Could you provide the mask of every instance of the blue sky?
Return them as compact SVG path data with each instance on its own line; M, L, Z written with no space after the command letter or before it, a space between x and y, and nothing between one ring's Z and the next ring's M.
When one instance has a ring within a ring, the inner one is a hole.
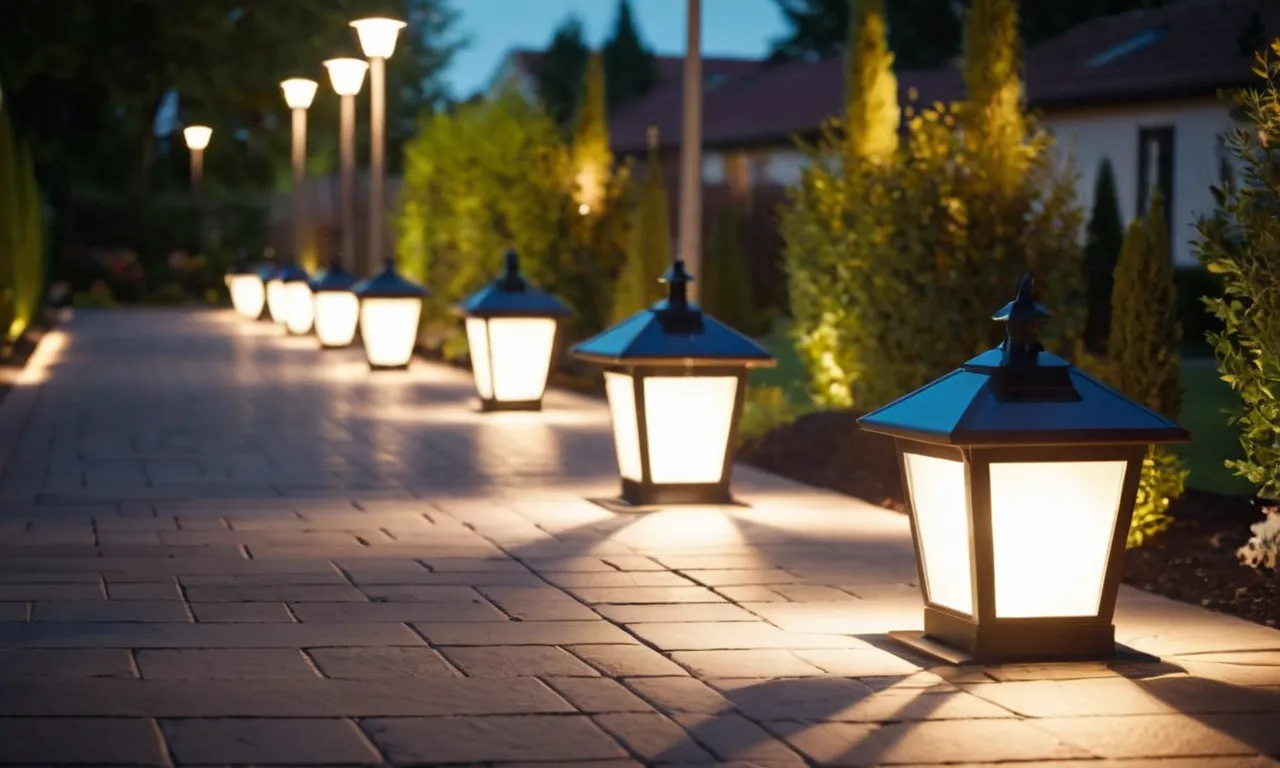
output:
M447 76L455 96L465 97L484 86L504 53L511 47L539 49L545 47L555 29L566 16L574 13L582 20L590 43L599 45L611 30L616 13L617 0L456 0L455 6L461 13L458 30L470 38L470 46L455 57ZM773 0L703 0L702 48L706 55L759 56L767 52L770 40L786 30ZM660 54L678 54L683 52L685 31L685 0L632 0L642 38Z

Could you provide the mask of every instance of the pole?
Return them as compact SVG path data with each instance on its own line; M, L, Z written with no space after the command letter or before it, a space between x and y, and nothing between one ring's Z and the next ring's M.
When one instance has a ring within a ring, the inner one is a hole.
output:
M199 247L202 253L206 248L208 243L207 230L207 219L203 191L203 172L204 164L203 159L204 149L190 149L190 169L192 192L195 199L197 214L199 222Z
M369 209L369 252L366 256L369 274L373 273L384 258L384 239L385 209L383 200L384 190L385 112L385 59L376 57L370 60L371 110L371 156Z
M700 0L687 0L687 37L684 73L681 155L679 238L678 256L685 261L688 271L701 278L701 203L702 181L701 167L702 101L702 68L700 42ZM698 282L688 284L688 299L694 303L698 300Z
M306 238L304 193L306 146L306 110L295 108L292 112L292 154L293 176L292 188L293 246L293 259L302 261Z
M342 246L342 252L339 263L355 274L359 268L359 262L356 256L355 237L355 201L354 197L355 167L355 133L356 107L354 95L343 95L341 99L340 126L340 187Z

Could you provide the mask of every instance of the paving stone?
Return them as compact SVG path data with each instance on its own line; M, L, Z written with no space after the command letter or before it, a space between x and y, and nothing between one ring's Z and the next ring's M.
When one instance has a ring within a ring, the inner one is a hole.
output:
M710 590L702 587L691 586L687 587L582 587L566 588L566 591L587 604L657 604L680 603L712 603L723 602L722 598Z
M486 764L495 762L537 760L567 763L598 758L626 758L626 752L586 716L528 717L505 717L426 719L373 719L362 722L363 728L389 759L400 764Z
M228 624L216 623L177 624L35 622L24 624L0 624L0 648L216 648L223 647L256 648L345 647L393 645L424 645L421 637L402 624L321 623L298 624Z
M336 570L332 570L304 573L272 573L211 575L207 574L179 575L179 579L185 587L200 586L237 587L248 586L254 587L265 586L347 586L351 584L344 575Z
M360 590L370 601L381 602L465 602L472 601L479 602L484 600L476 589L465 586L379 585L360 586Z
M735 705L718 692L701 681L688 676L677 677L648 677L625 680L625 685L659 710L669 715L685 713L715 714L735 710Z
M192 603L191 608L196 621L202 623L291 623L295 621L288 609L283 603Z
M316 648L309 651L312 660L323 675L333 679L373 680L430 677L456 677L460 674L444 660L437 650L423 647L398 647L389 646L366 648Z
M0 649L0 680L32 678L136 678L133 663L127 650L119 649Z
M75 718L0 717L0 763L39 766L71 764L107 764L141 766L166 766L170 764L165 754L158 729L149 719L109 717Z
M598 677L599 673L563 649L552 647L524 646L476 647L442 648L442 652L451 662L469 676L494 678L531 676Z
M635 639L612 624L600 621L528 622L508 621L488 623L413 623L414 628L423 634L434 646L564 645L587 644L634 644Z
M209 719L165 720L160 723L170 750L177 761L185 764L240 764L315 765L323 764L380 765L383 759L352 721L344 719L290 719L275 718L254 720L236 719Z
M964 686L965 690L1019 715L1034 717L1068 717L1080 715L1095 715L1102 716L1174 714L1177 710L1173 706L1150 694L1133 681L1121 678L1103 678L1066 681L1036 681L1004 683L997 685L980 685Z
M35 603L31 617L32 622L149 622L156 623L175 622L179 623L192 621L183 602L168 600L144 600L68 601L40 601Z
M547 677L544 681L580 711L589 714L609 713L654 712L652 707L616 681L602 678L576 677L565 678Z
M1011 712L960 690L904 689L892 688L876 691L860 681L837 678L818 679L750 680L714 680L714 684L748 716L758 720L783 720L847 722L887 722L931 720L970 720L1014 717Z
M726 603L712 604L633 605L595 605L595 610L606 619L620 624L649 623L728 622L737 622L741 621L758 622L760 618L738 606Z
M686 729L696 741L705 746L718 758L725 761L740 761L745 766L760 766L764 768L805 768L807 762L784 742L767 732L757 724L737 714L727 713L713 714L672 714L673 720Z
M60 583L56 584L34 583L8 583L0 584L0 601L53 601L68 600L77 601L106 599L105 590L99 578L91 583Z
M822 766L859 766L901 763L953 763L965 761L990 762L1089 758L1091 753L1067 743L1030 721L1010 720L959 720L879 725L843 723L797 723L777 722L765 724L768 730L779 735L796 750Z
M184 597L173 578L166 582L120 583L108 582L107 587L109 601L133 600L146 601L159 600L183 601Z
M691 570L681 569L680 573L697 583L712 587L746 586L802 583L804 579L782 570L776 569L722 570Z
M737 622L727 626L712 622L685 623L652 623L632 624L627 627L644 641L664 651L699 650L802 649L834 649L865 646L858 640L844 635L825 635L788 632L764 623Z
M720 586L713 590L726 599L736 603L785 603L789 601L787 597L768 587L762 586Z
M286 649L192 649L170 650L154 649L137 651L135 656L142 678L156 680L268 680L313 679L317 674L301 651Z
M671 659L676 663L690 670L694 675L706 678L759 677L795 677L818 676L826 674L821 668L806 662L790 651L773 649L759 650L697 651L679 651L671 654Z
M825 650L799 649L790 652L798 658L830 674L845 677L902 677L915 674L920 671L920 667L891 653L875 648Z
M567 649L609 677L613 678L648 677L676 677L688 674L684 669L660 654L642 645L575 645Z
M549 601L535 600L510 600L494 601L503 612L512 618L524 621L598 621L602 616L591 608L566 597L564 600Z
M9 602L5 603L0 603L0 622L23 622L28 620L31 609L30 604L25 602Z
M689 736L679 725L664 715L656 713L628 713L624 714L606 714L594 716L595 722L619 740L631 751L647 762L656 763L711 763L715 759L695 742Z
M1178 714L1120 717L1045 718L1032 721L1036 726L1094 754L1109 758L1217 756L1234 755L1253 755L1280 751L1280 734L1275 730L1276 720L1273 714L1205 715L1194 717Z
M292 603L289 608L300 622L487 622L500 621L506 618L501 612L489 604L480 602L456 602L336 603Z
M315 585L297 586L288 585L268 586L211 586L191 585L186 588L187 599L193 602L283 602L287 603L318 602L326 603L339 602L367 602L366 598L356 587Z
M567 588L659 587L693 587L698 585L683 576L667 571L638 571L624 572L610 569L603 571L581 572L544 572L543 577L552 584Z

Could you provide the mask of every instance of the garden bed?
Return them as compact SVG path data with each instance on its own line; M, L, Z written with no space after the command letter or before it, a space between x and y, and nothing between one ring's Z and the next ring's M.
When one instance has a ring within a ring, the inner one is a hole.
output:
M1154 593L1274 627L1280 617L1280 577L1263 575L1239 563L1235 551L1251 537L1249 526L1263 519L1246 496L1223 495L1191 489L1172 505L1173 525L1140 548L1127 551L1125 561L1125 583ZM742 447L737 456L742 462L793 480L847 494L901 512L905 510L901 478L892 439L862 431L856 424L857 413L841 411L824 411L808 414Z

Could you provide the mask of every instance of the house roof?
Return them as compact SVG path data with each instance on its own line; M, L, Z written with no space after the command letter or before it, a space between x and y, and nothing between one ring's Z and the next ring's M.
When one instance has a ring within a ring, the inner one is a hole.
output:
M1178 0L1162 8L1141 10L1091 20L1033 48L1026 55L1027 98L1031 106L1042 109L1088 104L1151 100L1213 94L1218 89L1250 84L1252 54L1243 52L1241 41L1255 12L1267 35L1280 34L1280 3L1273 0ZM842 111L844 95L844 59L838 57L824 60L761 64L717 85L708 84L704 96L704 143L708 146L745 145L778 141L791 135L813 133L823 120ZM615 111L609 118L614 151L625 153L642 151L648 126L658 127L661 147L679 145L683 87L677 75L642 98ZM962 78L957 68L898 72L901 104L959 100L963 96Z

